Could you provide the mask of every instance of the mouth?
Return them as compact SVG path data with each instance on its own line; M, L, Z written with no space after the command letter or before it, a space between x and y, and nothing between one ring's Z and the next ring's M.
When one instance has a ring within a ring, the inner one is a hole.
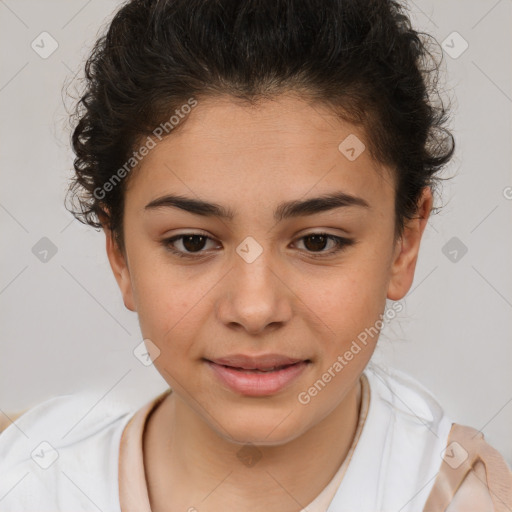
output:
M226 368L240 371L244 373L265 373L279 371L299 363L293 363L287 365L273 366L269 368L251 368L235 367L227 365L219 365Z
M246 396L263 396L275 394L285 389L302 374L311 361L310 359L299 359L273 354L255 357L242 355L236 355L212 360L204 359L219 381L230 390Z
M219 365L242 370L271 371L292 365L304 361L309 361L309 359L305 359L276 354L265 354L252 356L243 354L235 354L220 358L210 359L209 361Z

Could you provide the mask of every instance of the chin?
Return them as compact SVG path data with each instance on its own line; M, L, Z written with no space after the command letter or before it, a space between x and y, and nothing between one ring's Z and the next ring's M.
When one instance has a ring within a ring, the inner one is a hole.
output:
M234 411L233 415L227 414L223 415L224 420L223 425L227 425L226 430L219 430L219 425L210 425L218 434L227 441L242 445L251 444L261 446L277 446L286 444L292 441L301 435L305 429L301 424L297 416L288 412L277 414L273 411L246 413L242 418L239 411Z

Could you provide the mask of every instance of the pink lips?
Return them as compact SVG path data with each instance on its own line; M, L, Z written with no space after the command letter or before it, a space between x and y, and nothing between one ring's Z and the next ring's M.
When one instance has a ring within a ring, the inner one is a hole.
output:
M274 394L286 387L301 374L309 363L309 361L275 354L267 354L259 356L248 356L240 354L206 361L218 378L233 391L249 396L262 396Z

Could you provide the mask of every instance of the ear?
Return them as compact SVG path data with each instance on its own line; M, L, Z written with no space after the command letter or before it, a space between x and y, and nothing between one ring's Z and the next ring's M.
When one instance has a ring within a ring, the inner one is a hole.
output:
M135 312L136 310L130 273L127 261L127 257L119 247L117 242L114 237L112 231L103 225L106 238L106 252L114 275L122 294L125 307L131 311Z
M431 211L433 199L430 187L425 187L418 203L417 212L417 217L408 221L405 226L402 237L397 241L394 258L392 263L391 276L388 287L387 298L393 300L400 300L406 295L412 284L420 246L421 239Z

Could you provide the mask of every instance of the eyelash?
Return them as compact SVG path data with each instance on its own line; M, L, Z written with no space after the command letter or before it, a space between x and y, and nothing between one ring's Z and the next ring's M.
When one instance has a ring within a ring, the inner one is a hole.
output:
M327 252L325 251L319 253L309 252L309 256L313 258L323 258L334 255L355 244L355 240L319 232L312 232L301 237L297 240L301 240L313 236L322 236L332 240L336 243L336 247L332 250ZM213 240L212 238L202 233L186 233L162 240L162 244L166 250L181 258L194 259L198 259L202 257L201 253L205 251L201 250L196 253L185 253L174 248L170 245L174 242L189 236L200 236L204 237L208 240Z

